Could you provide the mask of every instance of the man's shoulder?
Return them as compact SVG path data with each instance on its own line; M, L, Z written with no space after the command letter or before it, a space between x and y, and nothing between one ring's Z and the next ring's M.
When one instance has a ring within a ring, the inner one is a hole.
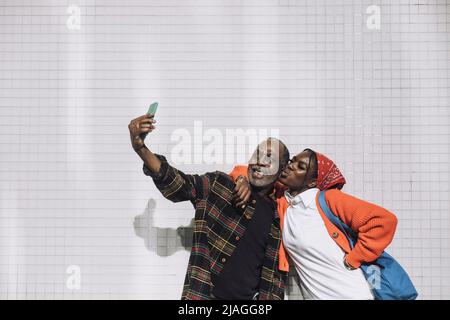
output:
M231 203L235 184L232 178L227 174L221 171L215 171L211 172L207 172L204 176L208 177L208 184L203 186L207 186L209 197L216 197L220 198L224 200L228 203ZM215 201L218 199L214 200Z
M215 171L207 173L212 179L214 182L218 183L227 188L234 189L235 184L233 179L229 175L224 172L220 171Z

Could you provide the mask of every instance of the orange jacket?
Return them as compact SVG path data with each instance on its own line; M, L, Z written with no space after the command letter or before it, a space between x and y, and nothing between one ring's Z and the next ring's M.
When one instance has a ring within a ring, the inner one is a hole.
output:
M318 210L324 221L327 230L330 236L342 249L347 255L346 261L352 266L357 268L364 262L371 262L377 259L391 242L394 236L397 224L397 219L394 214L383 208L374 204L358 199L339 190L333 189L326 192L325 199L331 211L345 223L358 233L358 239L352 251L350 245L344 234L332 223L328 219L325 214L320 208L318 200L319 192L316 197L316 202ZM278 189L277 196L277 204L281 230L283 229L285 213L288 207L288 203L286 199ZM279 250L279 269L283 271L289 271L289 266L286 252L282 243ZM234 180L240 175L247 176L247 166L236 166L230 174Z

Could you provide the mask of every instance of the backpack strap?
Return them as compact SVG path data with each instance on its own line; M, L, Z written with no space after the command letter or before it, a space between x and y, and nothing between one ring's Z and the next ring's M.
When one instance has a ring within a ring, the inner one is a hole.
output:
M329 220L345 235L348 240L350 244L350 247L353 249L358 237L354 230L351 229L348 225L344 223L335 215L332 212L328 206L326 202L325 197L326 190L324 190L319 192L319 205Z

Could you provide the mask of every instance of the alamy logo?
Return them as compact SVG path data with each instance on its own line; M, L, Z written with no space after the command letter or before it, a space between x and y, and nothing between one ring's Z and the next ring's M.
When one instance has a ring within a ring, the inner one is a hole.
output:
M67 14L68 12L69 16L67 20L66 25L69 30L80 30L81 28L81 11L80 7L76 6L69 6L67 9Z
M372 289L377 289L377 290L381 288L381 270L379 266L373 264L369 266L368 266L366 270L366 274L371 276L366 277L369 284Z
M67 278L66 283L66 287L70 290L80 290L81 286L81 268L77 265L71 265L67 267L66 272L69 276Z
M366 24L368 29L371 30L380 30L381 28L381 10L379 6L375 5L372 5L368 7L367 6L366 13L370 15L367 19Z
M179 128L173 131L171 135L171 141L178 143L171 149L170 159L176 164L225 164L247 163L251 155L259 143L269 137L279 138L279 129L244 129L240 128L230 129L225 129L225 132L215 128L204 130L202 121L194 121L194 127L192 132L184 128Z

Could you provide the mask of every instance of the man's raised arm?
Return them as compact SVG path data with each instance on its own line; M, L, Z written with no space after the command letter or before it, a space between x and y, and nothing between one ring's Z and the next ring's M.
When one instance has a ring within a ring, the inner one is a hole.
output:
M203 175L191 175L185 174L181 171L169 165L165 157L151 152L144 142L147 135L155 129L153 115L143 115L131 121L129 125L130 136L132 147L144 162L143 170L145 174L152 177L156 187L158 188L164 197L173 202L190 201L195 204L196 200L205 197L209 190L210 182L215 173L207 173Z
M154 119L154 115L149 115L147 114L132 120L128 126L130 134L130 138L132 146L136 153L140 156L143 161L145 166L152 174L156 176L160 173L161 167L161 162L159 158L148 149L144 142L145 139L148 133L152 132L155 128L154 124L157 122Z

